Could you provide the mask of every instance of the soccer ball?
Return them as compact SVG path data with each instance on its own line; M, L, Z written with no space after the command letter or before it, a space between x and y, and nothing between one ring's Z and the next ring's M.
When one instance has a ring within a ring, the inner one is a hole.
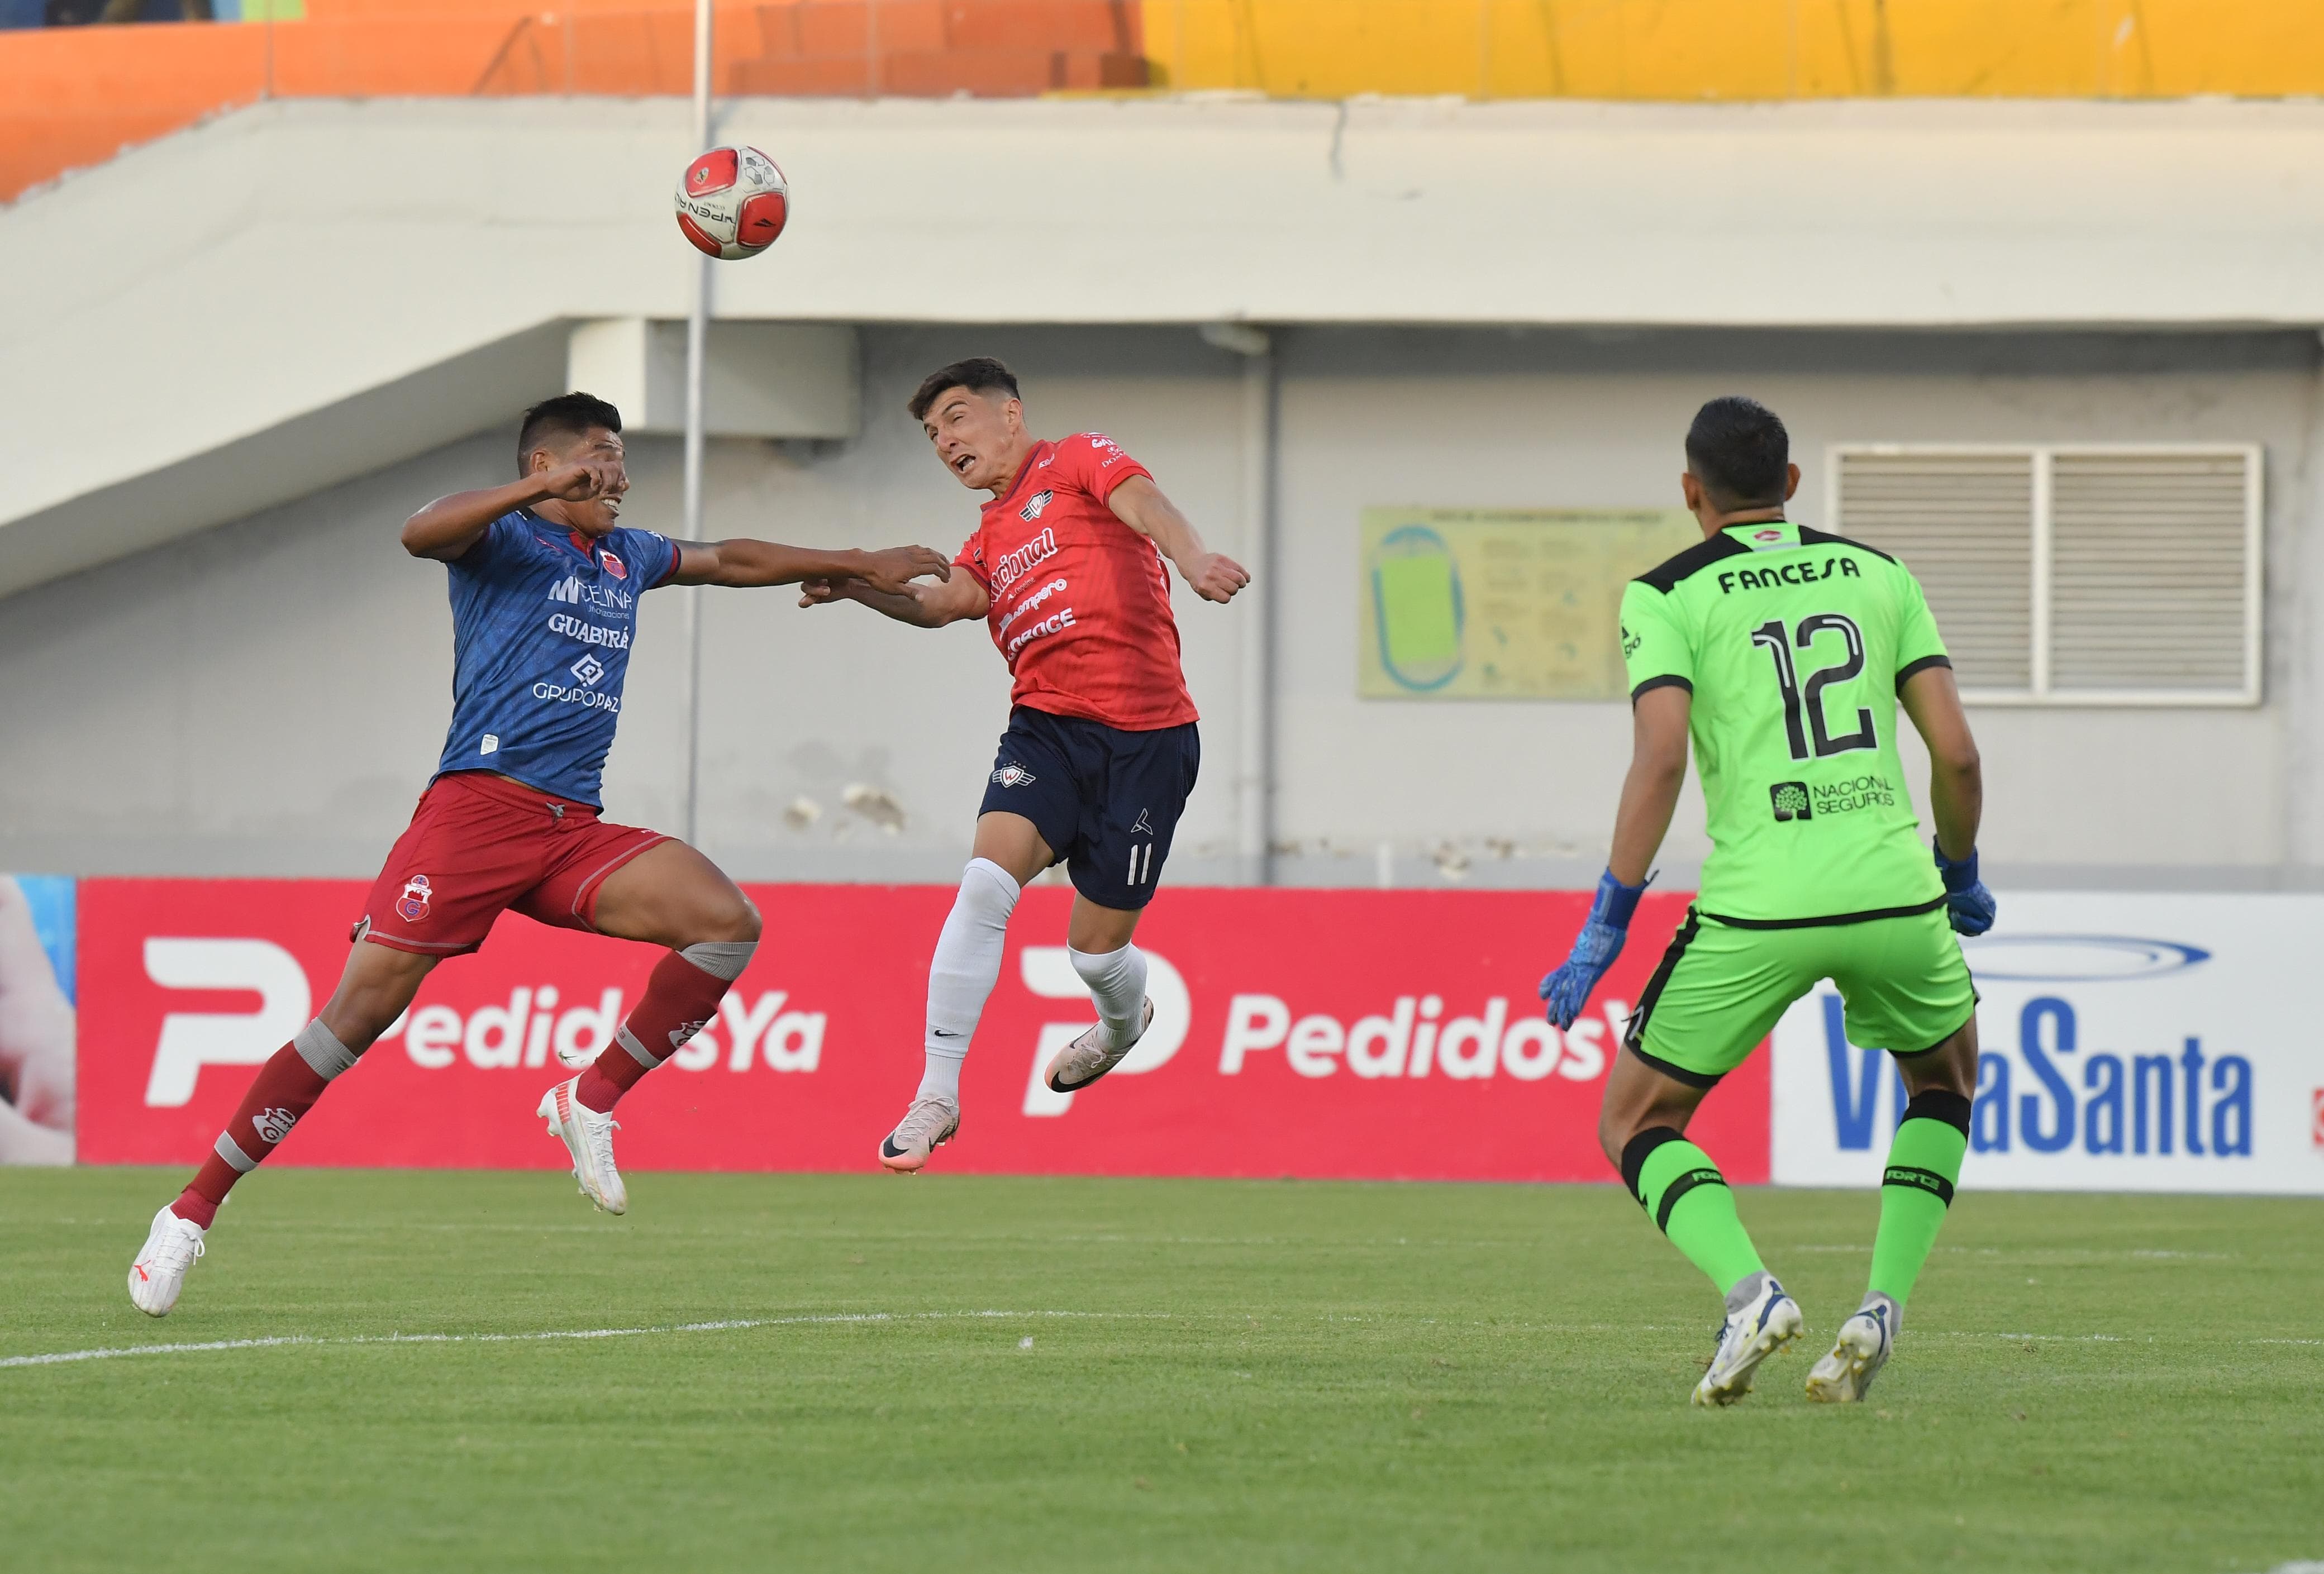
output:
M678 225L691 244L712 257L732 261L753 256L768 248L782 232L788 216L788 183L780 169L766 155L753 147L718 147L699 156L687 168L678 184L675 196Z

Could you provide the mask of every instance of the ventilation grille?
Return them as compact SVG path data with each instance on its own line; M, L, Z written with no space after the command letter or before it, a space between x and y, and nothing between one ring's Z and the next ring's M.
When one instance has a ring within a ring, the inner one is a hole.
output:
M2255 447L1835 448L1832 459L1835 529L1900 559L1919 579L1965 690L1986 699L2133 704L2241 704L2258 700L2260 450Z
M2059 690L2240 690L2246 683L2246 463L2242 455L2145 453L2099 454L2061 452L2052 461L2052 686Z
M1842 453L1839 465L1838 531L1900 559L1918 578L1964 689L2027 690L2032 686L2034 456L2030 454Z

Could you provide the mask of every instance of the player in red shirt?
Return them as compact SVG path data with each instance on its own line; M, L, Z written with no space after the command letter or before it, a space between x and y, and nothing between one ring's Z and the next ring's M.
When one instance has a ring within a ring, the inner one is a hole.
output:
M981 808L971 860L931 962L923 1081L904 1118L881 1144L880 1161L891 1170L916 1171L960 1128L959 1077L971 1036L1001 968L1007 924L1024 883L1062 860L1078 893L1069 925L1069 956L1093 995L1102 1021L1054 1057L1044 1076L1056 1092L1083 1089L1120 1063L1152 1019L1145 959L1131 943L1140 913L1152 896L1199 765L1197 714L1185 686L1169 594L1170 564L1204 599L1224 603L1250 581L1241 566L1210 549L1145 470L1109 438L1086 432L1053 443L1030 435L1014 376L999 361L978 357L945 367L925 380L909 402L942 462L966 486L992 493L948 581L886 593L858 580L806 582L803 604L850 599L921 628L982 617L1013 676L1012 711Z

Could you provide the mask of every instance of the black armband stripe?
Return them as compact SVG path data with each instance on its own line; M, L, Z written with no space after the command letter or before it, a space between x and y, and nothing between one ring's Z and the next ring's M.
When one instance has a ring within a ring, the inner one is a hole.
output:
M1676 1203L1692 1190L1706 1185L1728 1186L1724 1177L1715 1167L1702 1167L1684 1174L1674 1179L1664 1193L1656 1211L1656 1228L1667 1235L1668 1220Z
M1677 675L1664 675L1646 679L1633 688L1629 696L1633 704L1648 692L1664 687L1678 687L1692 694L1693 686L1690 679Z
M1884 1171L1883 1186L1897 1186L1929 1192L1933 1194L1949 1209L1956 1192L1953 1183L1936 1172L1916 1166L1891 1165Z
M1966 1136L1970 1132L1972 1100L1944 1089L1926 1089L1910 1098L1900 1122L1918 1118L1932 1119L1949 1125Z
M1657 1127L1637 1133L1624 1148L1619 1163L1623 1182L1643 1207L1645 1200L1640 1183L1644 1165L1653 1152L1667 1143L1683 1140L1683 1134L1674 1128Z
M1899 688L1912 677L1925 670L1937 667L1950 668L1953 666L1948 656L1941 654L1923 658L1908 664L1897 672L1895 682Z

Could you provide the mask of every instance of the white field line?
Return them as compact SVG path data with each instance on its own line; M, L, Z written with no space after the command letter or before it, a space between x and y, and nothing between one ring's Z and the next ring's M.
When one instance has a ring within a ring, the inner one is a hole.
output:
M337 1337L293 1335L97 1348L0 1358L0 1368L41 1367L124 1358L274 1348L423 1344L498 1343L612 1339L813 1325L883 1323L918 1321L999 1320L1045 1318L1103 1320L1169 1318L1170 1313L986 1310L954 1312L940 1312L807 1314L771 1318L727 1320L631 1327L521 1332L422 1333Z
M0 1357L0 1369L42 1367L126 1358L274 1348L509 1343L594 1339L825 1325L873 1324L933 1321L1038 1319L1186 1321L1189 1314L1167 1312L982 1310L956 1312L824 1313L626 1327L517 1332L420 1333L333 1337L288 1335L197 1342L164 1343ZM1446 1319L1452 1326L1480 1327L1501 1333L1582 1335L1696 1332L1696 1325L1586 1323L1566 1324L1495 1320L1466 1323ZM2099 1333L2068 1334L1983 1330L1928 1330L1902 1332L1899 1339L2018 1342L2153 1343L2154 1339ZM1374 1314L1323 1313L1319 1320L1328 1323L1393 1323L1416 1320ZM2324 1346L2324 1339L2252 1338L2223 1341L2241 1345ZM1192 1321L1257 1321L1243 1312L1191 1313ZM1419 1325L1438 1326L1440 1319L1423 1318Z

